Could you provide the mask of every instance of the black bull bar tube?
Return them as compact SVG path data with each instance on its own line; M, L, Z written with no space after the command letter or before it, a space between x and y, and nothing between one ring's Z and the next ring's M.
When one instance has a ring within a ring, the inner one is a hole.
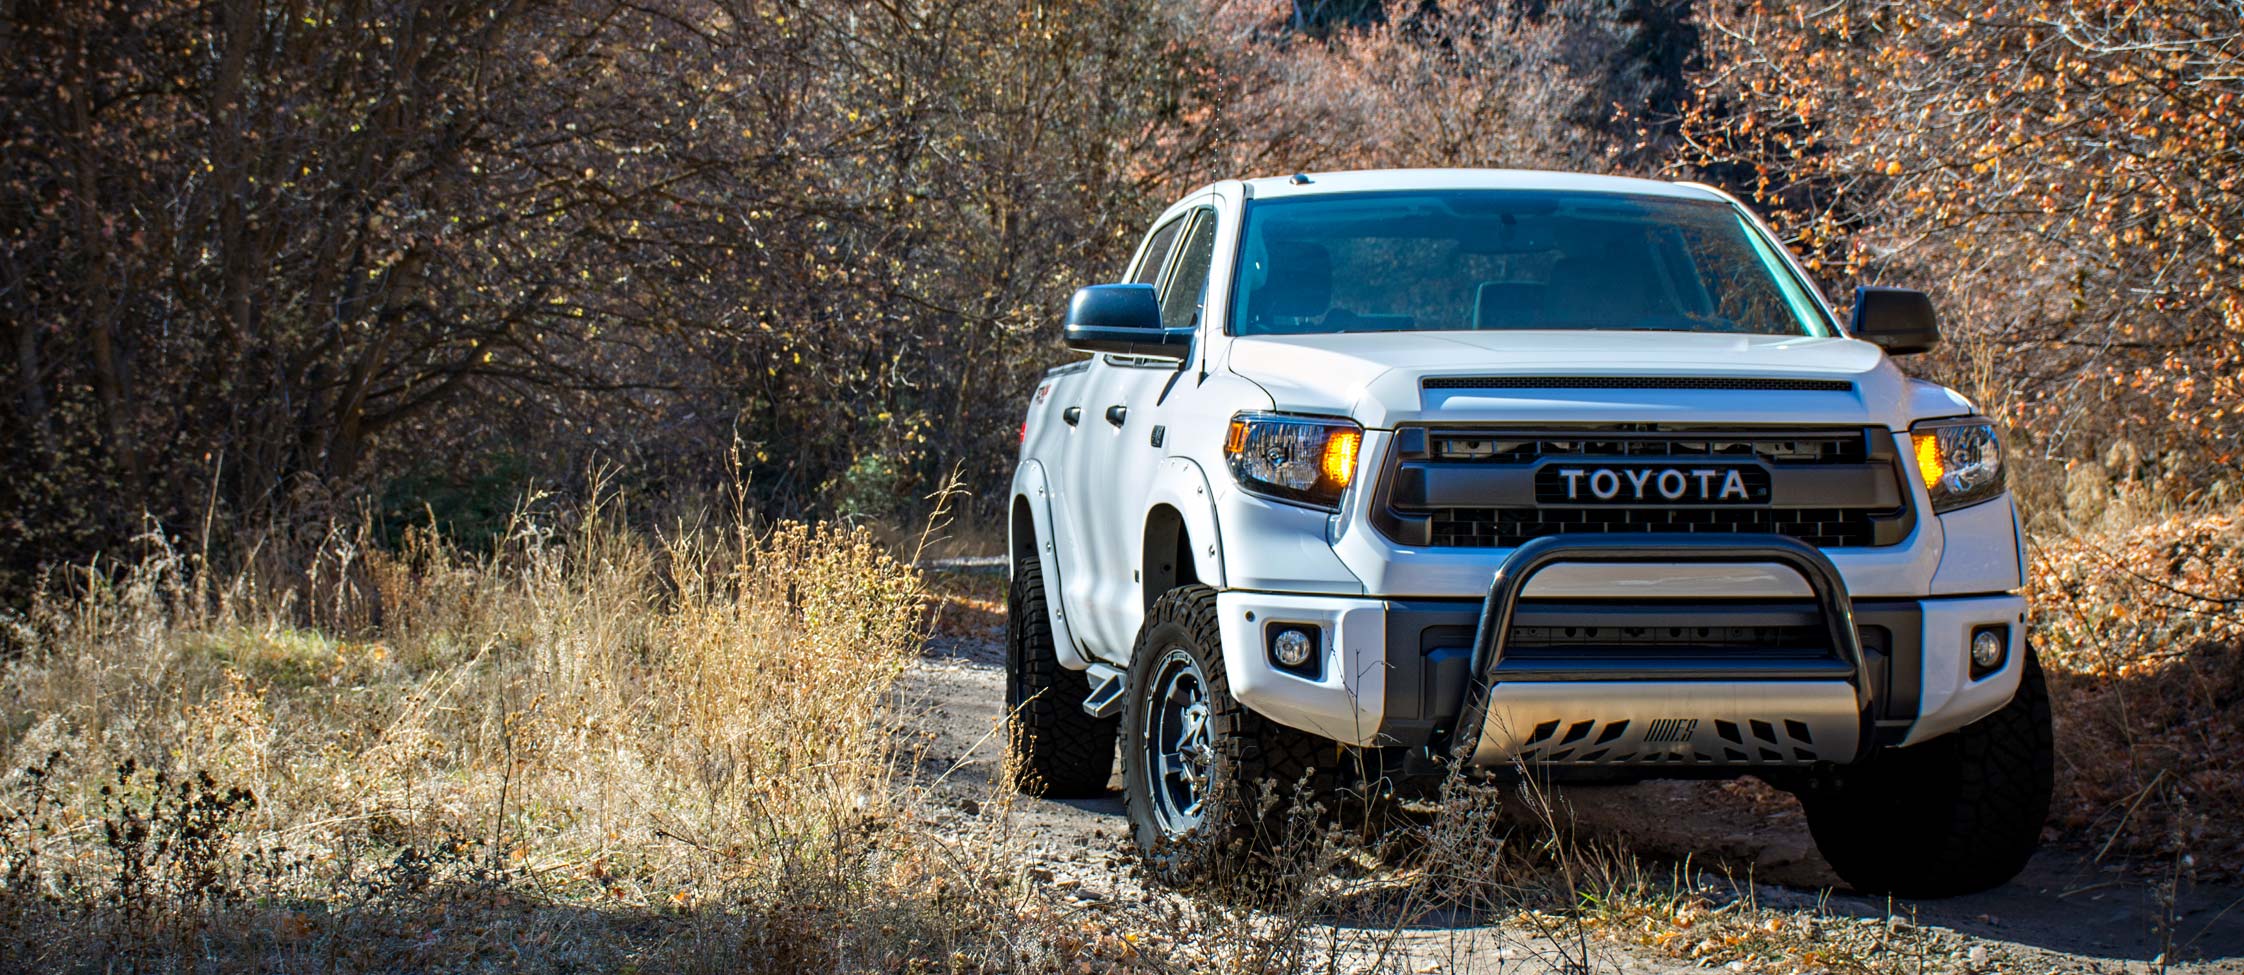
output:
M1781 564L1805 580L1829 632L1831 652L1846 664L1859 723L1852 760L1862 758L1875 743L1871 676L1853 616L1851 598L1836 567L1820 550L1799 540L1772 534L1743 534L1708 537L1667 534L1630 533L1592 536L1547 536L1531 540L1514 549L1493 575L1475 634L1469 671L1472 677L1451 741L1452 758L1469 762L1481 744L1495 695L1502 684L1498 674L1513 627L1514 614L1529 582L1542 570L1559 563L1727 563ZM1751 680L1750 675L1726 674L1715 664L1699 675L1679 675L1700 681ZM1600 673L1587 667L1576 679L1592 695ZM1537 680L1552 679L1546 670Z

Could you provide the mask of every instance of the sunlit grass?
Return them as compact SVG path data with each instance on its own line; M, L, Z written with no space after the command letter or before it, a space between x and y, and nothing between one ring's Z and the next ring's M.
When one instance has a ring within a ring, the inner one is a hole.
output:
M559 522L520 517L496 552L474 556L422 535L394 553L350 537L301 554L300 588L251 582L287 575L286 567L245 566L226 581L159 541L131 568L65 575L27 615L28 645L0 666L0 756L8 770L1 925L55 963L96 958L120 946L128 959L177 960L176 947L137 926L159 914L168 928L264 905L292 905L281 929L224 925L245 959L325 942L379 916L411 926L404 890L495 891L526 904L660 913L703 904L752 902L814 879L847 897L878 898L878 874L855 861L877 855L883 824L894 818L890 695L923 636L925 592L918 576L857 530L789 524L632 531L596 506ZM189 807L210 791L225 810L200 846L188 842L167 802L182 782ZM148 818L145 850L121 843L116 826ZM119 896L124 875L146 875L131 901Z

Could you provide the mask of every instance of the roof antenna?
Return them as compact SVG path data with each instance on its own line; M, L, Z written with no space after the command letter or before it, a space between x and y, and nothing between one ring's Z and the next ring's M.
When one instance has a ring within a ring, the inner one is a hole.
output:
M1293 185L1307 185L1313 181L1306 174L1297 172L1289 178L1289 182Z

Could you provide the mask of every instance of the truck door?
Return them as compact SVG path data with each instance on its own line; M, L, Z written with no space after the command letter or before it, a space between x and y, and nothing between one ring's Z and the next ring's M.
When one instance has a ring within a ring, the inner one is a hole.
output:
M1113 447L1115 439L1103 417L1104 405L1115 397L1117 356L1097 355L1077 381L1061 384L1069 399L1053 405L1069 429L1051 478L1055 524L1054 554L1061 570L1060 608L1081 651L1092 658L1127 655L1128 646L1113 651L1092 631L1091 594L1097 586L1092 576L1116 560L1097 551L1094 511L1115 502L1115 494L1101 486L1092 472L1098 454ZM1148 235L1124 281L1158 285L1172 249L1189 221L1186 216L1160 224Z
M1082 409L1068 443L1064 478L1078 494L1064 501L1078 525L1075 568L1062 576L1070 626L1092 656L1126 663L1144 614L1145 603L1139 581L1147 497L1166 449L1166 403L1191 388L1188 362L1108 355L1102 356L1083 386ZM1217 230L1215 209L1206 206L1190 212L1157 230L1152 242L1164 252L1156 264L1152 246L1132 280L1157 284L1165 327L1194 327L1200 318Z

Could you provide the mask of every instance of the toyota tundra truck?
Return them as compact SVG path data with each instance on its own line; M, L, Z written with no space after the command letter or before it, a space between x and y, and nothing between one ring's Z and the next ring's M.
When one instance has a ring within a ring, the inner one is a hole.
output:
M1217 183L1187 195L1153 222L1120 282L1081 288L1066 309L1065 343L1089 356L1048 371L1032 392L1011 487L1007 705L1015 783L1033 795L1088 796L1106 792L1117 756L1132 835L1148 851L1266 829L1270 799L1331 786L1374 800L1452 774L1618 779L1756 776L1799 795L1819 851L1850 887L1940 897L1993 887L2014 877L2038 844L2053 783L2049 698L2027 638L2020 521L2005 483L2000 430L1957 391L1907 375L1891 361L1939 341L1931 300L1917 291L1861 286L1844 319L1772 231L1736 198L1710 186L1574 174L1459 170L1320 173Z

